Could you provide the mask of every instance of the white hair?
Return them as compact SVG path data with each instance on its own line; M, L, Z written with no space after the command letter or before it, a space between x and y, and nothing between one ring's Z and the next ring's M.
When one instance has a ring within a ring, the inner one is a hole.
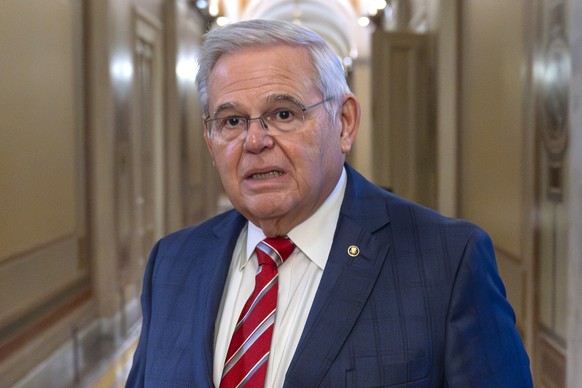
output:
M336 100L350 92L340 59L326 42L316 33L304 27L285 21L255 19L236 23L216 28L206 33L204 37L202 51L199 61L199 69L196 80L201 105L206 116L209 112L208 101L208 85L210 73L222 55L235 52L240 49L251 46L265 46L281 44L298 47L303 47L307 50L313 69L313 80L323 97L331 101ZM326 105L326 109L331 112L331 105Z

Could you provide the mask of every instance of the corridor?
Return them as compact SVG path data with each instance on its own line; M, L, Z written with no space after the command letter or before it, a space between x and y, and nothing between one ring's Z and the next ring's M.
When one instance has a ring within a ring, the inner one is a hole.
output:
M215 26L250 19L279 19L301 24L316 31L330 44L342 62L349 85L363 107L359 135L348 157L348 163L377 185L448 216L467 219L483 227L493 238L498 267L517 318L517 327L529 355L536 388L577 388L582 380L582 90L582 0L196 0L2 0L0 10L0 387L124 387L141 326L140 292L150 249L163 235L203 221L230 208L203 138L202 110L194 81L203 34Z

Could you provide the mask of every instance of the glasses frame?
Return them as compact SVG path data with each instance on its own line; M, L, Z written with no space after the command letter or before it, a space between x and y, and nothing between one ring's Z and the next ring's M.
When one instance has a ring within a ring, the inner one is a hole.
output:
M269 128L263 117L274 112L266 112L256 117L236 116L232 116L229 118L236 118L242 120L244 120L245 124L244 132L248 132L250 125L251 121L258 120L260 124L263 129L268 130ZM332 98L328 97L314 104L310 105L306 107L298 104L302 113L302 120L304 125L305 119L304 113L331 100ZM221 120L226 117L212 117L208 116L203 122L208 131L210 131L208 124L210 122Z

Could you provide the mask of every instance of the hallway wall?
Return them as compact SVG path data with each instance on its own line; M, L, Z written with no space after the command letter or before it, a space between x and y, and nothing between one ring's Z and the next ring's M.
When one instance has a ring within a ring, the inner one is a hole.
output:
M521 2L508 2L501 0L485 2L475 0L464 2L461 7L461 60L459 112L460 116L459 137L460 141L459 172L459 216L474 221L490 233L494 243L501 274L508 290L509 298L516 312L518 326L525 340L528 341L528 322L532 319L526 315L532 305L528 292L531 280L531 248L526 245L532 241L528 237L528 223L524 215L527 211L528 199L526 194L530 192L532 183L528 181L528 168L525 157L527 149L526 139L533 135L532 129L524 124L528 107L523 98L528 83L522 71L527 65L527 57L524 30L524 24L527 16Z
M2 189L0 208L0 387L8 387L19 381L22 386L60 387L78 385L136 334L132 329L140 320L138 299L147 256L154 242L163 235L216 213L219 184L208 157L202 136L201 113L193 85L197 53L204 28L203 17L192 10L186 0L50 0L31 2L7 0L0 3L0 69L0 185Z
M27 2L8 0L1 4L0 65L0 182L1 192L0 213L0 386L8 386L9 382L43 359L62 342L71 337L71 329L94 313L90 283L86 220L86 189L87 175L85 170L83 112L82 15L80 1L63 1Z

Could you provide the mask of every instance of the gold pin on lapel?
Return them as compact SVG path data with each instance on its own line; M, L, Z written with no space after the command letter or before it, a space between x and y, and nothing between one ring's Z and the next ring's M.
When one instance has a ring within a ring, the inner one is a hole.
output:
M360 251L360 250L357 246L353 245L351 245L348 249L347 251L348 253L351 257L355 257L359 255Z

